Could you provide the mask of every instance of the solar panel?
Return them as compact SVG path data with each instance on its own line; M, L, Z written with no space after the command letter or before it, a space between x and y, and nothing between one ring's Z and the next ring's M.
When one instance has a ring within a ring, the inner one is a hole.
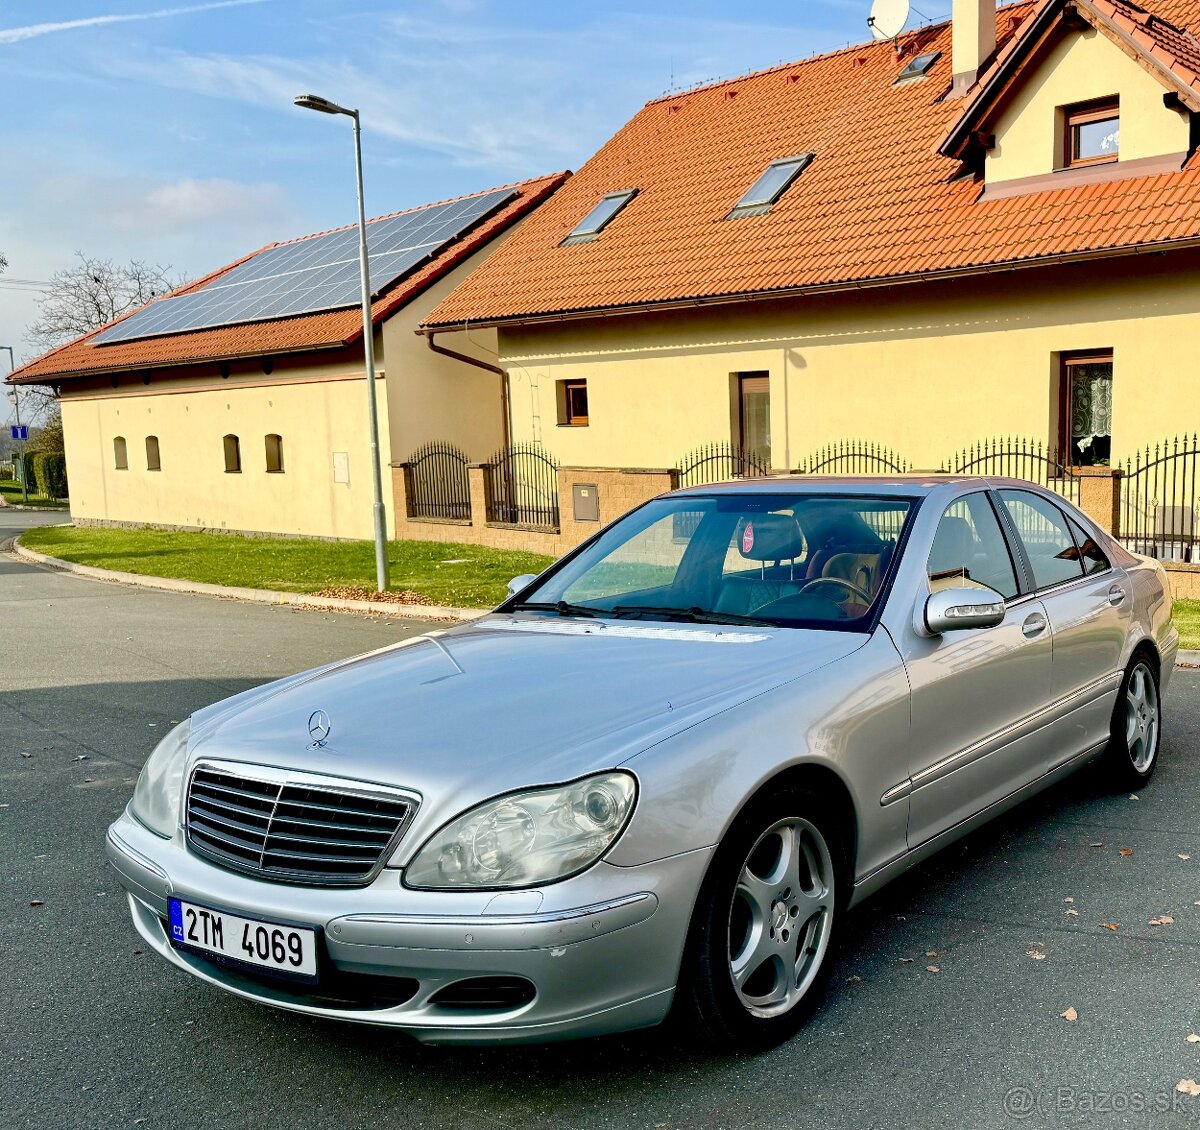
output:
M195 292L159 300L92 339L94 344L107 344L221 326L243 324L358 305L361 300L357 226L266 249ZM373 297L418 267L515 197L513 190L500 190L369 222L367 229L371 289Z

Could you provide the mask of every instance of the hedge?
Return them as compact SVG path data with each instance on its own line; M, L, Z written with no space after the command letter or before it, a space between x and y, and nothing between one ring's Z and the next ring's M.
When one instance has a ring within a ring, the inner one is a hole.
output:
M39 493L44 497L55 499L67 498L68 488L65 456L60 453L39 452L32 455L34 476Z
M15 458L22 466L20 477L27 487L28 491L32 493L36 491L35 452L26 451L23 455L18 454Z

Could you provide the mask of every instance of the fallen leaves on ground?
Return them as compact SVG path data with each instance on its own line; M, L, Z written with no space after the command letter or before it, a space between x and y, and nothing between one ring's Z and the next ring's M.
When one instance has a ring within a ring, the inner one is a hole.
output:
M430 606L435 603L424 595L411 590L379 592L356 586L337 586L319 590L313 595L324 598L391 603L409 605Z
M1077 917L1079 916L1079 911L1073 908L1068 908L1065 912L1067 915Z
M1149 920L1149 925L1154 926L1159 926L1174 923L1174 917L1167 915L1162 915Z
M1026 952L1026 956L1036 961L1040 961L1045 960L1047 956L1046 953L1036 949L1031 949Z
M862 979L860 975L851 975L846 979L848 984L861 983Z
M899 963L903 964L910 963L914 963L915 959L910 957L903 957L899 959Z
M1124 857L1128 857L1134 854L1133 850L1129 848L1119 848L1119 854Z
M1060 1016L1069 1022L1075 1022L1078 1018L1078 1013L1074 1007L1068 1007L1067 1009L1060 1013Z
M1129 798L1130 800L1137 801L1141 798L1136 794L1131 794Z
M1186 1042L1194 1044L1196 1043L1200 1043L1200 1035L1194 1033L1190 1033L1186 1038Z
M37 899L39 900L32 900L29 902L29 906L34 908L39 907L45 905L44 900Z
M1179 1081L1176 1087L1176 1091L1195 1097L1200 1096L1200 1085L1193 1079L1185 1079Z
M1115 923L1099 923L1100 927L1115 932L1119 929L1119 924Z
M930 958L934 958L938 957L938 952L931 950L926 952L926 957Z
M1178 858L1183 861L1187 861L1191 859L1191 854L1179 853Z
M1072 897L1066 897L1063 901L1068 904L1073 904L1076 900Z
M1104 846L1103 842L1093 842L1089 844L1089 847L1094 848L1103 848Z
M936 965L927 965L927 971L931 973L940 973L940 967Z

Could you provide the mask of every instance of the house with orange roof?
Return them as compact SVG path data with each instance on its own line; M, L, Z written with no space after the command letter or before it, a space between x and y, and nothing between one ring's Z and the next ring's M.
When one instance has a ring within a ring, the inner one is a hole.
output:
M953 0L952 19L897 36L652 100L495 254L430 311L421 331L434 339L469 326L496 331L514 438L541 446L564 466L696 469L689 452L731 451L727 462L708 458L725 474L830 468L830 443L860 469L1016 470L973 457L1010 440L1050 477L1083 481L1085 503L1108 521L1118 504L1110 468L1167 435L1200 429L1200 404L1193 388L1195 344L1200 334L1200 0Z
M28 363L9 377L11 383L51 385L61 406L71 490L71 511L76 521L354 538L372 537L372 489L357 226L267 246ZM569 177L563 172L379 218L368 222L381 453L385 462L422 456L454 466L465 491L467 462L484 458L506 442L494 330L447 334L435 343L414 333L427 314L501 246ZM453 518L466 502L452 491L430 500L430 512Z

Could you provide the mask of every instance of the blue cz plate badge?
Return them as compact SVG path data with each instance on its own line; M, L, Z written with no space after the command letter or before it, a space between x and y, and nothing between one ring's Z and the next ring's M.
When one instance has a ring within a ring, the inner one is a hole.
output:
M169 930L172 945L213 955L281 974L312 979L317 978L317 939L315 930L252 919L201 906L176 898L169 898Z

